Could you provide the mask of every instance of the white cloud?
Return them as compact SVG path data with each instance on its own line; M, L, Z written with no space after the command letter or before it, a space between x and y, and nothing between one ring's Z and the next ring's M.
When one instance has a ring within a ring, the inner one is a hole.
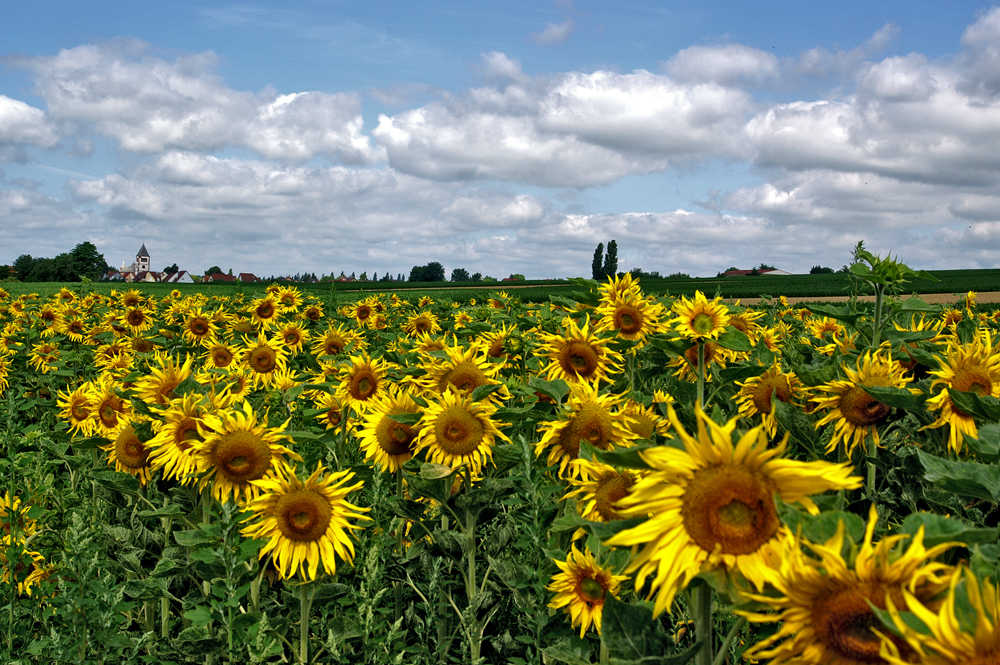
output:
M544 30L538 33L531 33L530 40L539 45L549 46L564 43L568 40L575 28L575 22L572 17L567 17L563 22L557 24L549 22Z
M21 101L0 95L0 147L7 146L35 146L45 148L52 148L58 143L58 137L56 131L46 120L44 112Z
M678 81L689 82L713 82L723 86L733 86L742 85L757 86L776 81L780 74L779 61L775 55L754 48L739 44L728 44L720 46L694 46L681 50L664 65L665 71Z

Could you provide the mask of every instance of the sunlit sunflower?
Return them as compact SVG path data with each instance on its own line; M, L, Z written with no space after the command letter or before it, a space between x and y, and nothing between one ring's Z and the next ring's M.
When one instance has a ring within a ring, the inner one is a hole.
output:
M740 389L735 399L741 417L752 419L756 416L760 416L760 421L764 425L769 436L773 437L776 433L777 425L771 398L787 404L805 397L806 392L797 376L790 372L783 372L777 362L761 375L748 379L742 383L736 382Z
M302 311L301 315L302 319L315 323L321 320L324 316L322 305L319 303L311 303Z
M197 470L197 455L192 442L205 440L200 427L204 427L204 418L210 411L209 407L200 395L194 394L188 394L172 401L159 419L153 421L154 437L145 443L149 451L149 461L152 471L162 469L163 478L174 479L185 484L194 480L194 475Z
M618 512L618 502L629 494L640 477L640 473L629 469L618 470L609 465L580 458L571 463L581 468L569 478L570 490L562 497L567 500L575 498L577 510L581 517L590 521L605 523L623 519Z
M303 297L300 291L296 288L292 286L280 286L274 292L273 296L280 307L282 313L289 313L296 312L303 303Z
M376 313L372 306L367 299L348 306L347 311L347 316L354 319L359 327L371 327L372 320Z
M767 315L764 311L749 309L744 309L730 313L729 325L735 329L745 334L752 342L756 342L758 334L764 329L757 321Z
M204 353L200 357L203 363L203 367L207 369L226 369L235 364L239 364L242 359L239 355L241 351L238 347L233 346L220 341L216 341L209 344Z
M788 437L771 449L763 427L756 427L734 438L738 417L720 426L696 405L697 439L685 431L672 407L668 409L670 420L682 440L684 450L665 445L643 450L639 456L653 469L635 485L629 495L617 501L621 517L650 517L646 522L615 535L605 543L611 546L631 546L639 551L625 572L636 572L636 589L642 589L650 575L649 596L655 595L654 612L657 616L671 607L674 595L702 571L722 567L729 571L737 571L761 590L780 535L785 531L778 514L774 498L775 493L786 503L799 503L812 512L818 512L809 495L832 490L860 488L861 478L853 475L851 466L820 461L804 462L780 458L787 448Z
M510 394L497 378L502 369L502 364L491 362L486 354L486 348L481 344L474 343L466 347L456 342L455 346L444 346L442 352L446 355L445 359L434 358L429 362L421 364L426 373L419 382L428 393L439 394L449 389L464 394L469 394L477 388L487 385L501 385L499 389L490 394L488 398L492 401L508 399Z
M171 400L175 398L174 390L183 382L192 375L192 369L193 357L187 356L182 364L178 363L178 359L165 353L157 353L153 357L148 374L139 379L134 386L134 390L137 397L148 404L164 406Z
M492 452L496 439L510 441L498 428L507 424L492 420L497 408L488 402L473 402L470 395L456 393L449 388L440 397L425 408L414 453L427 448L429 461L457 468L467 466L472 474L478 474L486 460L492 460Z
M820 316L811 318L804 324L814 338L826 341L832 341L835 336L839 336L844 334L845 330L844 326L835 319Z
M564 475L568 468L573 474L580 471L580 467L571 467L571 462L579 457L580 445L585 442L601 450L610 450L616 447L626 446L638 438L629 426L630 420L624 412L618 409L624 401L623 397L610 394L600 394L594 386L584 383L572 384L567 403L561 406L554 421L543 422L537 430L543 435L535 445L536 456L540 456L548 449L546 464L550 466L559 465L559 474Z
M945 309L941 314L942 324L942 328L952 328L962 321L964 317L962 311L953 309Z
M143 299L142 294L138 291L133 289L126 292L120 296L119 305L123 308L128 309L137 307L143 304Z
M622 355L607 347L611 339L599 337L592 332L588 316L580 327L570 317L562 321L563 334L540 333L539 337L542 343L534 354L549 361L541 373L548 379L562 379L570 383L603 381L610 382L609 373L621 371Z
M251 305L250 312L252 322L258 329L265 330L269 329L277 325L280 307L272 296L266 296L266 297L254 300Z
M137 334L136 336L132 337L129 343L131 350L137 353L149 353L155 350L157 346L153 341Z
M440 332L441 328L438 317L430 312L417 312L408 318L403 330L407 335L412 336L420 334L433 334Z
M244 346L240 353L245 367L252 378L254 387L270 387L273 382L276 372L287 368L287 353L279 338L268 338L263 335L258 335L256 342L244 337Z
M418 307L426 307L434 304L433 298L427 295L425 295L420 297L417 304Z
M119 324L124 326L128 332L137 335L148 330L153 326L154 322L153 311L141 307L136 307L127 310L120 315Z
M358 436L366 461L373 462L384 471L395 472L407 461L412 458L419 429L418 423L406 424L394 420L391 416L414 415L421 414L421 408L410 395L392 385L385 396L374 401L369 411L365 416Z
M1000 397L1000 354L993 348L991 333L987 330L981 330L969 344L962 344L956 340L949 341L944 358L938 356L939 369L930 371L930 375L935 377L931 384L931 392L940 387L939 392L925 402L927 411L939 411L937 420L925 428L938 428L949 424L949 448L957 453L962 450L965 437L978 438L978 430L974 418L955 407L950 397L949 390L977 393L981 396Z
M214 340L217 330L216 325L210 314L205 313L201 308L195 307L190 310L184 320L182 328L183 330L183 338L189 343L207 346Z
M662 305L652 300L639 297L626 298L621 296L612 301L602 300L596 311L600 317L595 326L596 330L612 332L622 339L644 342L647 335L659 332L664 328L660 320L666 311Z
M320 336L316 337L311 349L313 354L318 357L329 356L336 356L349 351L358 352L364 351L368 345L366 341L355 332L345 329L341 324L335 328L331 326L327 331Z
M629 299L644 298L638 281L631 273L625 273L620 276L614 275L610 275L606 283L600 284L599 289L602 303L612 303L619 299L631 300Z
M51 342L43 342L33 346L29 358L29 364L42 374L46 374L56 369L52 364L60 359L61 355L58 344Z
M783 534L779 565L770 581L780 596L747 594L749 598L773 609L775 614L744 613L753 622L781 622L781 629L752 646L744 655L749 659L766 660L772 665L860 665L885 662L879 657L880 640L872 628L886 632L870 606L885 610L888 597L896 607L903 604L905 588L925 602L946 589L949 566L930 561L956 543L945 543L929 549L923 546L923 526L907 547L903 545L908 535L885 536L878 544L871 543L878 515L873 505L864 539L853 560L843 558L845 535L844 523L840 522L836 534L823 545L806 542L789 533ZM902 639L896 645L908 650ZM812 557L804 551L803 546L812 552Z
M88 436L93 432L94 422L92 416L94 415L92 402L88 390L88 386L84 384L71 391L58 393L57 403L60 408L59 417L68 424L71 433L77 433L83 436ZM0 380L0 391L4 387Z
M277 332L275 336L287 348L290 353L295 354L300 352L309 338L309 333L301 327L296 322L290 322L283 325Z
M1000 587L988 579L978 579L966 566L958 566L951 574L948 592L943 602L934 603L929 608L914 594L904 588L902 593L906 607L890 598L887 607L897 633L906 641L908 648L900 648L896 636L883 629L881 655L889 665L909 665L912 661L909 656L916 653L922 665L991 665L997 662L1000 651ZM908 610L927 628L926 632L915 630L899 613ZM940 608L933 609L934 604L940 604Z
M204 421L207 435L203 441L190 440L197 453L197 460L201 489L212 483L211 493L221 504L234 498L239 504L256 498L261 490L250 481L260 480L275 469L286 464L285 457L301 461L301 456L278 442L291 439L283 432L289 422L275 428L268 427L266 421L259 423L256 415L250 405L244 401L241 408L225 409L216 414L205 414Z
M352 565L354 550L349 531L361 528L350 520L369 520L365 513L371 509L357 506L347 501L347 496L363 486L362 480L348 486L355 474L350 471L327 473L322 464L318 464L315 472L302 482L293 471L278 467L271 477L254 481L259 497L249 502L246 508L254 513L249 519L250 523L240 531L243 536L268 541L260 550L259 559L271 554L281 579L287 579L298 573L304 582L316 579L320 564L328 575L336 574L336 557Z
M570 614L572 627L580 626L580 636L582 639L592 624L600 635L603 607L608 594L617 598L621 582L629 578L624 575L614 575L611 569L602 567L597 563L589 549L585 549L582 553L573 545L565 560L552 559L562 572L553 575L546 589L556 594L547 606L554 609L565 608L564 612Z
M680 301L673 304L672 311L676 316L668 322L681 335L690 339L700 339L717 338L729 323L729 311L727 306L721 302L721 297L716 297L710 303L701 291L696 291L693 301L682 296Z
M864 386L904 388L910 380L904 368L891 358L886 348L874 352L868 351L856 360L856 368L853 370L845 364L841 367L847 376L847 380L834 380L817 388L827 395L814 395L813 400L817 409L831 409L816 424L816 429L835 421L834 433L826 449L828 453L833 452L843 440L849 457L859 444L867 451L866 437L870 435L875 446L879 444L878 426L886 420L890 412L890 407L875 400L864 390Z
M340 383L336 392L337 398L345 407L349 407L360 413L367 411L371 404L385 394L390 382L387 371L393 366L380 358L371 358L366 355L352 356L350 366L343 367L339 375Z
M146 485L150 479L149 449L140 439L131 424L126 424L114 434L112 442L100 448L108 453L108 464L114 466L117 471L128 473L136 477L142 485Z

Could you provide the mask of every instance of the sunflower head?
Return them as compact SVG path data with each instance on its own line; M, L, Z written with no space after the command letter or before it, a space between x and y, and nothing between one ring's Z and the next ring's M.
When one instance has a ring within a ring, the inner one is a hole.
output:
M696 290L694 301L682 296L680 301L673 304L672 311L677 316L668 323L673 325L675 330L685 337L692 339L698 339L717 338L729 323L729 312L728 307L721 303L721 297L716 297L710 303L702 292Z
M509 440L497 427L507 425L491 419L497 408L488 402L473 402L470 395L453 392L449 387L437 400L425 408L415 451L426 449L430 461L457 468L467 465L472 473L478 474L486 461L492 459L492 451L496 439Z
M581 639L592 625L600 635L603 607L608 595L617 597L621 582L628 577L613 574L611 569L600 566L589 549L580 552L574 544L565 561L553 560L561 571L553 575L546 589L556 593L548 606L554 609L564 608L565 613L570 614L572 627L580 627Z

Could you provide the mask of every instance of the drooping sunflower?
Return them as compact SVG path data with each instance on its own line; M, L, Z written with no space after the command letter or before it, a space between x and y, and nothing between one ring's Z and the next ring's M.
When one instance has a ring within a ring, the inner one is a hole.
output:
M638 439L653 440L656 435L664 438L669 437L670 422L659 414L653 407L644 406L630 399L625 404L623 411L628 420L628 426Z
M257 417L250 405L244 401L242 408L236 407L204 416L205 428L208 434L203 441L190 441L197 452L197 460L201 489L212 483L211 495L222 504L232 498L241 503L256 498L260 490L252 481L262 479L276 468L285 465L285 457L300 461L300 456L278 442L290 438L283 432L288 422L274 429L258 422Z
M60 359L61 355L58 344L51 342L43 342L33 346L29 358L29 364L41 373L45 374L54 370L55 366L51 364Z
M728 363L736 358L736 353L709 339L704 342L705 381L712 381L712 368L724 369ZM683 380L691 382L697 381L698 354L698 344L696 343L687 349L682 357L676 357L669 361L667 366L678 368L673 374Z
M139 379L134 386L135 395L149 405L165 406L168 402L176 397L174 390L188 378L192 375L192 369L193 357L187 356L182 364L178 364L178 359L165 353L156 353L153 357L148 374Z
M132 408L119 394L114 380L103 374L94 381L88 383L88 395L93 408L93 421L92 432L96 434L105 435L118 432L121 426L129 421L132 414Z
M937 419L925 428L935 429L949 424L949 448L957 453L961 452L965 437L978 438L978 431L974 417L956 408L950 397L949 390L972 392L982 396L1000 397L1000 353L993 347L991 333L987 330L981 330L969 344L963 344L954 339L949 341L944 358L938 357L940 369L929 371L930 375L935 377L931 384L931 392L940 387L940 391L926 401L927 410L939 412Z
M115 434L111 443L101 447L108 455L108 464L114 466L117 471L128 473L136 477L142 485L146 485L150 479L149 449L140 439L132 425L126 423Z
M604 604L608 594L617 597L621 583L629 578L624 575L614 575L611 569L600 566L588 548L581 552L573 545L565 560L552 559L562 572L553 575L546 589L556 594L547 606L554 609L564 608L564 612L570 614L572 627L580 626L580 636L582 639L592 624L597 632L601 634L601 623Z
M929 631L925 633L915 630L903 618L900 613L904 608L890 597L886 604L896 630L906 642L909 648L901 649L896 638L884 630L880 655L889 665L909 665L913 661L907 657L915 653L922 665L990 665L997 662L1000 651L1000 587L988 579L978 579L966 566L957 566L951 574L947 596L936 611L924 605L916 595L904 588L902 593L906 609L917 617Z
M680 301L673 304L672 311L676 316L668 322L679 333L683 336L690 339L700 339L717 338L729 323L729 310L727 306L721 303L721 297L716 297L710 303L701 291L696 291L694 301L682 296Z
M859 444L867 451L866 437L870 435L875 446L879 444L878 426L886 420L890 412L890 407L874 399L864 390L864 386L904 388L910 380L902 366L891 358L885 347L873 353L869 351L856 359L856 366L853 370L845 364L841 367L847 376L847 380L834 380L817 388L826 394L812 397L817 409L831 409L816 424L816 429L835 421L833 437L827 446L827 453L833 452L842 440L845 445L849 457Z
M629 494L642 474L629 469L619 470L609 465L580 458L571 463L581 468L569 478L569 484L572 489L562 497L566 500L575 498L577 510L581 517L590 521L606 523L622 519L618 511L618 502Z
M416 423L404 425L391 417L405 414L416 415L421 413L421 408L407 392L391 386L386 394L373 402L369 412L365 416L358 436L366 461L373 462L384 471L395 472L407 461L412 458L419 427Z
M585 383L572 384L567 403L559 409L556 420L542 423L537 430L543 435L535 447L536 456L540 456L548 449L546 464L550 466L559 464L559 474L564 475L568 468L572 473L580 472L580 467L570 467L572 461L579 458L580 445L584 441L600 450L610 450L616 447L626 446L639 437L629 426L630 418L619 408L625 398L608 393L600 394L596 387Z
M497 428L507 424L492 420L497 408L489 402L473 402L470 395L457 393L449 388L425 409L414 453L426 449L429 461L457 468L467 466L472 474L478 474L486 460L492 460L492 451L497 438L509 442L508 438Z
M380 358L371 358L366 355L352 356L350 366L344 367L339 375L340 384L335 395L345 407L349 407L358 412L365 412L373 402L384 395L390 383L388 373L392 365Z
M873 505L864 539L853 561L843 558L845 531L842 521L835 535L822 545L805 542L789 533L783 534L779 567L769 580L781 596L746 594L749 598L770 607L775 614L744 613L752 622L782 622L777 632L752 646L745 654L746 658L766 660L773 665L860 665L885 662L879 657L880 639L872 629L882 627L871 606L886 610L888 598L896 606L903 605L905 589L927 602L947 587L949 567L931 560L956 544L947 542L928 549L923 545L923 526L905 549L902 542L908 535L886 536L875 546L871 541L878 516ZM901 638L895 646L909 650ZM807 556L803 546L813 553Z
M347 496L363 486L362 480L348 486L355 474L348 470L328 474L321 463L304 482L292 471L278 466L270 477L253 481L258 497L247 504L247 509L254 512L240 533L247 538L265 539L269 541L260 549L259 559L271 554L280 577L285 580L299 573L304 582L316 579L320 564L328 575L336 574L336 557L352 565L354 550L349 531L362 528L350 520L370 520L365 514L370 508L359 507L347 501Z
M504 323L487 332L482 334L479 338L486 348L486 356L492 360L504 360L504 366L520 359L520 355L514 352L514 348L508 348L508 340L523 347L523 340L519 338L516 326Z
M269 338L260 334L254 342L244 337L244 347L240 352L244 365L247 369L253 382L254 387L270 387L277 371L287 369L287 353L279 338Z
M163 477L168 479L172 478L184 484L193 480L198 467L196 452L192 442L205 440L200 428L204 427L204 418L210 411L209 405L199 394L189 393L171 402L166 410L162 412L162 419L153 420L154 437L145 444L150 449L149 460L152 471L162 469Z
M771 398L787 403L802 399L806 392L797 376L791 372L782 372L780 364L776 362L761 375L748 379L742 383L736 382L740 389L735 399L741 417L752 419L758 415L771 438L776 434L777 423Z
M548 360L548 364L540 372L548 379L562 379L570 383L603 381L610 382L609 373L620 371L622 355L607 347L611 339L599 337L592 332L588 315L580 327L569 317L562 321L563 334L540 333L539 338L544 343L535 351L536 355Z
M617 502L621 517L650 517L646 522L613 536L605 544L641 548L625 572L637 572L636 589L641 589L652 574L648 595L655 595L654 612L657 616L671 607L674 595L703 570L723 567L728 571L738 571L759 590L763 588L779 537L786 531L778 516L774 494L787 503L799 503L812 512L818 512L809 495L832 490L860 488L861 478L853 475L851 466L820 461L804 462L780 458L787 448L787 436L775 447L770 449L763 427L752 428L733 441L738 417L720 426L696 405L697 438L685 431L672 407L667 412L685 448L661 446L643 450L639 455L653 469L633 487L631 493Z
M343 406L334 394L320 391L312 391L312 395L314 402L315 408L322 410L316 417L319 422L324 424L325 428L335 430L340 427L344 419L345 415Z
M620 296L612 301L602 300L596 311L600 316L595 326L596 330L612 332L622 339L644 342L647 335L661 331L663 326L660 319L664 314L665 310L663 306L653 300L640 297L627 298Z
M93 419L93 406L88 391L88 387L85 383L71 392L58 392L57 403L60 408L59 417L69 424L70 432L86 436L92 433L94 424ZM0 378L0 392L4 387Z
M767 315L764 311L747 309L730 312L729 325L735 329L741 332L749 338L752 343L756 342L757 336L764 328L757 321ZM740 305L738 300L735 305Z

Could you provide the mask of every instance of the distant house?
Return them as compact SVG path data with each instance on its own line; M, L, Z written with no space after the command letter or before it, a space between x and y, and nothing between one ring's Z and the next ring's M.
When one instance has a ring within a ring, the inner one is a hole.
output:
M758 275L762 276L766 275L771 276L789 276L793 273L777 269L765 269L756 271ZM722 276L726 277L747 276L752 275L756 269L749 270L732 270L722 273Z
M221 273L213 273L204 277L204 282L232 282L236 280L236 277L232 275Z
M195 283L192 277L186 270L182 270L176 273L164 275L163 281L167 283Z
M238 280L243 283L252 283L260 281L254 274L250 273L239 273Z

